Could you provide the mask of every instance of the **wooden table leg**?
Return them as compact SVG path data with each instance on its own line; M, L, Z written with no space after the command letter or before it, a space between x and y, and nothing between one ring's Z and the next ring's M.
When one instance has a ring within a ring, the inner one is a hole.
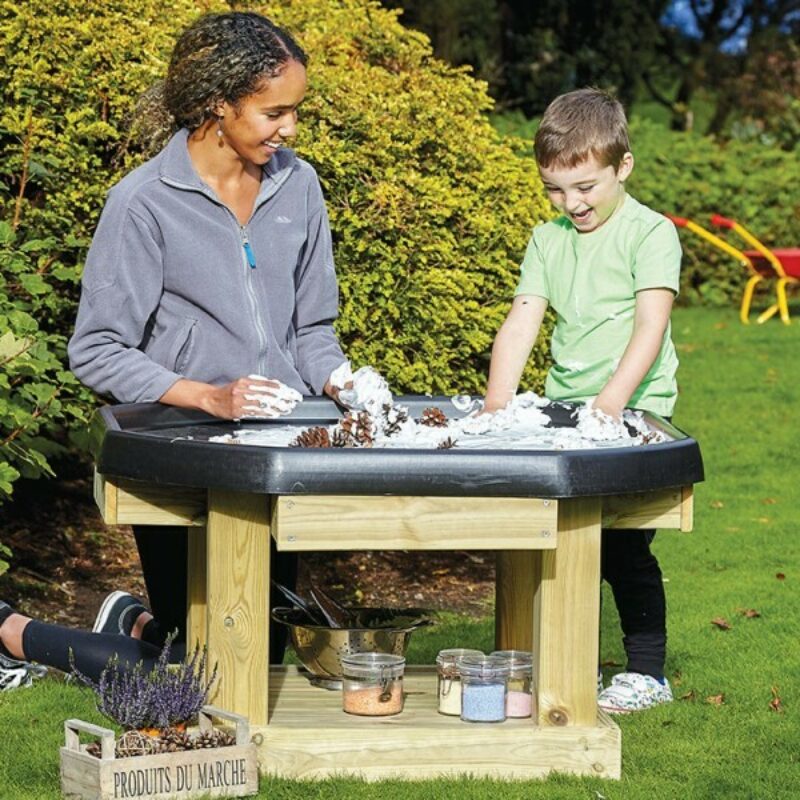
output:
M558 548L541 552L541 580L535 575L536 592L534 602L534 653L535 677L538 687L539 725L596 725L597 716L596 677L598 664L601 498L587 497L559 501Z
M187 649L190 654L196 645L201 648L207 645L208 640L207 617L207 536L206 527L187 527L188 543L187 586Z
M534 580L541 557L541 551L523 550L498 551L496 555L495 630L495 650L514 650L533 651L533 600L535 593Z
M209 493L209 508L207 530L207 594L209 663L218 665L219 682L213 705L247 716L252 725L267 725L268 718L270 543L269 518L269 498L264 496L212 489Z

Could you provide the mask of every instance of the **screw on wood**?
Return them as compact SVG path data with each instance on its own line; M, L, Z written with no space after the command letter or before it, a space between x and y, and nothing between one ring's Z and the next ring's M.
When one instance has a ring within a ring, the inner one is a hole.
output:
M233 627L235 623L233 618L230 616L226 616L223 621L224 626L228 628L229 628Z
M551 724L555 726L566 726L568 723L568 714L564 709L554 708L548 712L548 719Z

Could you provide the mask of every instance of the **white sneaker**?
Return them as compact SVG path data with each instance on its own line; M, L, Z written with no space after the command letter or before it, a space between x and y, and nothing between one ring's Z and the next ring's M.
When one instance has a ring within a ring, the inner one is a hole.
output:
M41 677L47 672L46 667L33 664L6 656L0 653L0 691L5 691L17 688L30 686L35 678Z
M665 677L663 684L656 679L649 675L632 672L623 672L613 677L610 685L601 692L598 698L598 706L603 710L612 714L622 714L646 709L656 705L673 701L673 696L668 682Z

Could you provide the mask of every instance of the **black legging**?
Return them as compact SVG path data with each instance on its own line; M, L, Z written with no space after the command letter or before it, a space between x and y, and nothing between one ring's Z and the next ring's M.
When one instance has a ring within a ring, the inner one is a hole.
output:
M131 669L140 661L146 673L152 670L161 652L161 648L134 638L118 634L92 633L88 631L31 620L23 630L22 647L24 659L50 666L68 673L72 671L73 665L84 675L97 682L112 656L118 655L120 669L125 670ZM180 661L185 655L184 644L176 642L171 649L170 661Z
M186 527L148 526L133 526L151 609L154 619L144 627L142 637L145 641L161 646L170 631L178 631L178 640L186 641L188 536ZM279 553L271 539L271 570L273 579L291 589L295 588L297 576L297 553ZM282 664L287 638L287 630L285 626L270 620L269 642L271 663ZM270 608L284 604L282 595L271 586L270 593Z
M648 674L660 679L664 676L666 645L666 606L662 575L658 562L649 549L655 534L655 530L603 530L601 542L601 574L611 587L619 614L627 660L627 671Z

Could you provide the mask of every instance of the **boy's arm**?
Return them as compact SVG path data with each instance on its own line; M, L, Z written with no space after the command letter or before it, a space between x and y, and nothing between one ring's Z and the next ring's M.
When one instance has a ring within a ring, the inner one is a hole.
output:
M536 295L522 294L515 297L510 311L495 338L492 350L488 384L486 393L484 411L493 412L505 407L515 395L524 368L537 337L548 304L547 300Z
M642 290L636 293L634 325L633 333L617 368L595 400L592 406L617 419L628 402L654 363L661 349L664 333L667 327L675 295L671 289L660 288Z

